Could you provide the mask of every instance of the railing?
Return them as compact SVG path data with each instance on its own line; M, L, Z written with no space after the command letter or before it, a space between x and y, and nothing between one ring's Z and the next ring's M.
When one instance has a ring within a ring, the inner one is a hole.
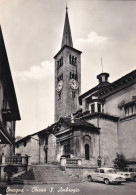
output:
M27 165L28 163L28 157L26 156L8 156L2 155L2 164L7 164L22 165Z
M5 157L5 164L22 164L22 157L14 157L10 156L12 157Z
M66 164L69 165L78 165L78 159L66 159Z
M60 168L61 166L62 170L65 170L66 167L81 167L82 165L82 160L80 159L74 159L76 158L71 159L73 158L69 159L64 157L61 157L60 160Z
M31 170L31 156L26 156L28 155L22 156L16 156L18 155L10 156L2 155L2 163L0 163L1 175L1 181L5 181L5 176L6 176L4 171L4 167L7 165L12 165L17 166L18 170L19 171L15 174L17 175L21 173L21 172L25 172Z

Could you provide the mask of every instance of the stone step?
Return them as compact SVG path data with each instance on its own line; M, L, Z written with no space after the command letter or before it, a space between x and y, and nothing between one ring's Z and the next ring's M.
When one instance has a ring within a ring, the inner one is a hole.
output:
M36 178L34 177L18 177L20 178L15 178L14 181L17 180L21 179L22 180L26 180L24 179L30 180L34 180Z
M23 184L25 179L30 180L34 180L34 178L35 180L34 175L32 171L28 171L30 172L27 172L14 178L13 179L13 183L16 184Z
M61 170L58 166L51 166L35 165L37 166L32 166L32 171L26 173L21 175L16 178L14 178L14 182L19 184L20 183L35 185L45 184L70 183L77 183L82 182L82 173L80 169L74 169L76 168L70 169L66 169L66 172Z
M13 183L16 184L24 184L24 180L13 180Z
M33 176L34 174L33 173L29 174L31 173L27 174L28 177L29 176ZM19 175L21 176L25 176L26 174L21 174L23 175Z
M27 175L20 175L17 177L27 177L25 176L30 177L34 177L34 173L33 175L29 175L25 174Z
M25 176L29 177L33 177L35 175L33 174L29 175L31 174L24 174L22 175L17 176L20 177L25 177Z
M24 184L29 185L42 185L44 183L40 181L36 181L24 180Z

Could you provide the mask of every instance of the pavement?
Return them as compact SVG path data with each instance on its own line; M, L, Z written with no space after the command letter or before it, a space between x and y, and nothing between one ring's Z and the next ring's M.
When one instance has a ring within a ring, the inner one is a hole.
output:
M126 182L120 185L113 184L107 185L101 182L90 182L86 181L81 183L63 184L54 184L34 185L13 185L7 186L7 195L23 194L26 195L72 195L74 194L79 195L89 195L93 194L98 195L135 195L136 193L136 182Z

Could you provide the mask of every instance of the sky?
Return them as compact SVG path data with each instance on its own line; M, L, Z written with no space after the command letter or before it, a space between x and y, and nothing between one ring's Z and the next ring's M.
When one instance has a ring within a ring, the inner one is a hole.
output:
M102 0L98 1L92 0L5 0L0 0L0 21L13 79L21 117L21 121L18 121L16 127L16 136L21 136L23 137L46 128L54 122L54 92L55 88L54 83L54 55L60 50L62 38L66 8L66 2L67 4L71 30L74 48L75 48L83 52L81 58L81 94L95 86L98 82L96 76L102 72L101 58L102 56L103 71L110 74L109 82L112 82L126 74L136 69L136 1L111 1L113 0L106 1Z

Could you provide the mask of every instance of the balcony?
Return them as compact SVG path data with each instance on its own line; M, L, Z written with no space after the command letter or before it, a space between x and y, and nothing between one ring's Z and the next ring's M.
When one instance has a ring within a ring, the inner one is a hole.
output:
M10 144L14 145L14 140L9 134L7 131L5 126L3 122L0 120L0 144Z
M12 121L14 117L13 118L12 110L10 109L2 109L2 115L4 120L7 121Z

